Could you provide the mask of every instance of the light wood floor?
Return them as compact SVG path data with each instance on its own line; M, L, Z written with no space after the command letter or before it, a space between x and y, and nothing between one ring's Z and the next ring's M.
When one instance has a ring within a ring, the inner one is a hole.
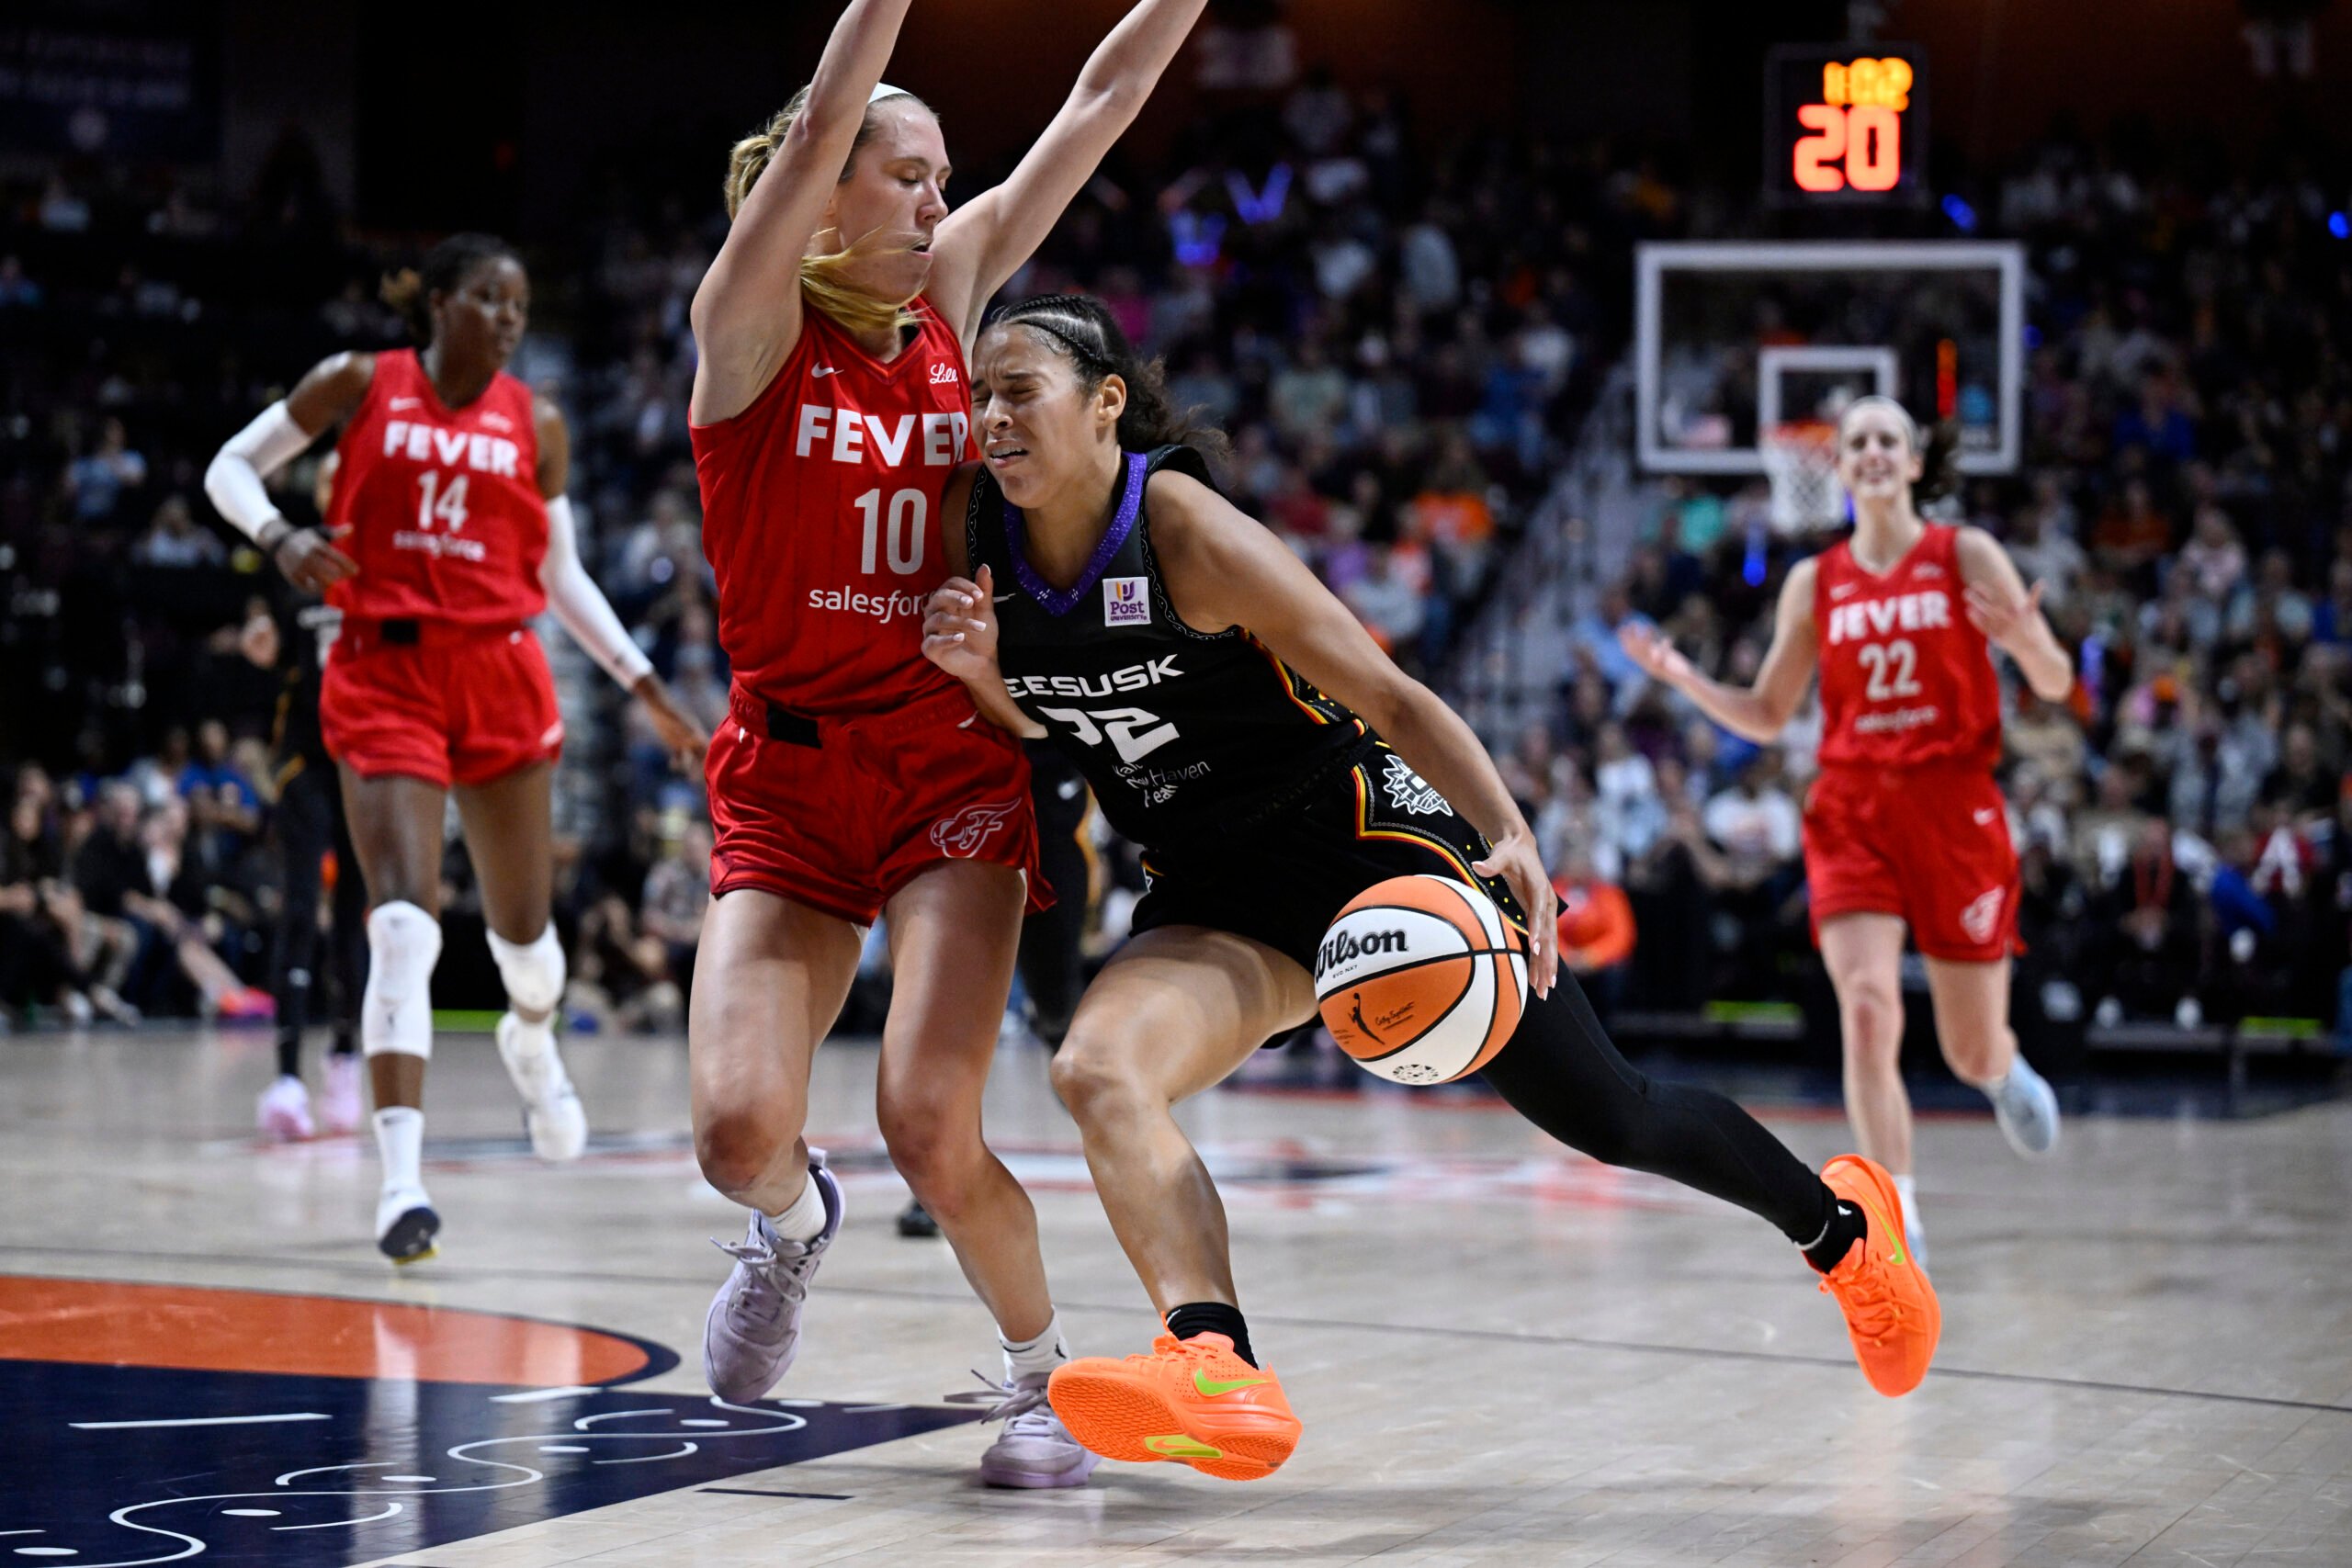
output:
M966 1425L571 1513L560 1510L390 1559L436 1568L642 1565L1198 1563L1915 1566L2352 1564L2352 1105L2335 1103L2253 1121L2079 1119L2048 1164L2015 1162L1986 1118L1923 1123L1920 1183L1947 1325L1937 1371L1905 1401L1871 1394L1850 1360L1838 1314L1784 1241L1736 1210L1568 1155L1500 1110L1385 1091L1367 1096L1217 1093L1187 1113L1225 1186L1244 1303L1261 1354L1281 1372L1307 1434L1294 1461L1266 1483L1219 1483L1176 1466L1104 1466L1082 1492L994 1494L971 1480L988 1429ZM441 1258L395 1276L372 1252L373 1146L350 1139L265 1148L251 1134L251 1101L270 1069L264 1038L152 1035L0 1041L0 1273L274 1291L525 1314L640 1337L683 1358L639 1391L698 1397L697 1336L740 1214L699 1182L686 1142L684 1053L679 1043L576 1040L567 1049L597 1134L589 1158L567 1170L534 1165L487 1038L444 1037L427 1093L426 1179L447 1221ZM800 1360L780 1394L837 1404L935 1404L997 1363L989 1327L943 1244L899 1240L891 1224L903 1195L872 1133L872 1049L842 1043L821 1054L810 1132L846 1169L848 1227L816 1283ZM1143 1350L1155 1325L1088 1189L1074 1130L1046 1089L1043 1054L1019 1049L998 1061L990 1131L1036 1197L1061 1314L1081 1354ZM1842 1147L1841 1122L1795 1113L1772 1124L1815 1164ZM15 1410L0 1450L43 1442L43 1414ZM21 1504L0 1463L0 1535ZM123 1560L52 1548L60 1564Z

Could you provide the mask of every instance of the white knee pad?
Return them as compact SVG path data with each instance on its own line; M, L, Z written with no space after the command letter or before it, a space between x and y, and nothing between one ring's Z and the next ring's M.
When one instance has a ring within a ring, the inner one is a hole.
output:
M530 943L517 944L490 931L486 935L512 1008L543 1014L554 1012L561 999L567 976L564 953L551 920Z
M379 906L368 915L367 925L371 961L362 1010L361 1035L364 1053L371 1057L388 1052L429 1058L432 1047L430 978L443 943L439 923L413 902L393 901Z

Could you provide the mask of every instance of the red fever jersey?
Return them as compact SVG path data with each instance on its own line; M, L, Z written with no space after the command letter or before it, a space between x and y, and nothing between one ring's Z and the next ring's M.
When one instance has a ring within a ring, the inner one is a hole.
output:
M369 388L336 446L340 459L327 524L360 571L331 590L328 602L354 616L377 619L409 618L487 626L521 624L539 615L546 601L539 575L549 536L545 503L538 491L532 392L517 378L501 371L481 397L458 411L443 404L414 350L379 353Z
M1841 765L1893 770L1934 765L1990 771L2001 753L1999 687L1985 637L1967 621L1955 526L1930 523L1917 544L1888 572L1874 576L1856 564L1848 540L1818 556L1814 604L1824 727L1818 759L1826 769Z
M738 683L803 715L824 716L898 708L956 685L921 653L922 605L946 575L938 543L940 494L956 465L972 455L967 377L960 343L923 299L916 299L920 332L893 361L880 363L815 310L804 310L801 337L770 385L739 415L691 430L704 508L703 547L717 578L718 636Z

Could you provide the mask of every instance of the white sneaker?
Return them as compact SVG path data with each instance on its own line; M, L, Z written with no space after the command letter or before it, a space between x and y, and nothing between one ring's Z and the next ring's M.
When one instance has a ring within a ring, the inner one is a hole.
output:
M2059 1139L2061 1116L2057 1099L2051 1085L2029 1066L2020 1055L2014 1059L2011 1070L2001 1083L1987 1089L2000 1130L2019 1157L2037 1158L2052 1152Z
M422 1185L385 1188L380 1191L376 1218L377 1246L395 1264L403 1265L422 1261L434 1256L437 1250L435 1239L441 1222Z
M280 1142L308 1141L315 1135L307 1089L300 1077L288 1075L277 1077L259 1097L256 1109L258 1129L264 1135Z
M502 1017L494 1032L500 1055L525 1105L525 1121L535 1154L544 1161L561 1162L577 1158L584 1148L587 1132L584 1111L551 1038L544 1050L519 1056L515 1043L523 1022L510 1011Z
M1028 1489L1083 1486L1101 1458L1076 1441L1046 1399L1048 1374L1041 1371L1001 1385L1008 1397L984 1418L1005 1420L1004 1428L980 1460L980 1480L989 1486Z
M325 1060L321 1104L322 1126L331 1136L357 1133L365 1117L361 1086L363 1072L359 1052L330 1053Z

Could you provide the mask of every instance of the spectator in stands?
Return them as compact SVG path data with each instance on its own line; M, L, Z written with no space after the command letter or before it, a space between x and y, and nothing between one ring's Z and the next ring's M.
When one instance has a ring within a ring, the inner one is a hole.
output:
M1597 873L1590 852L1583 842L1572 840L1553 882L1559 898L1558 929L1561 964L1575 975L1596 1011L1605 1021L1623 999L1635 947L1636 931L1633 910L1623 888Z
M145 457L130 446L127 431L121 419L108 414L102 424L100 439L93 450L68 466L63 485L77 521L87 525L110 523L127 495L145 486L148 469Z

